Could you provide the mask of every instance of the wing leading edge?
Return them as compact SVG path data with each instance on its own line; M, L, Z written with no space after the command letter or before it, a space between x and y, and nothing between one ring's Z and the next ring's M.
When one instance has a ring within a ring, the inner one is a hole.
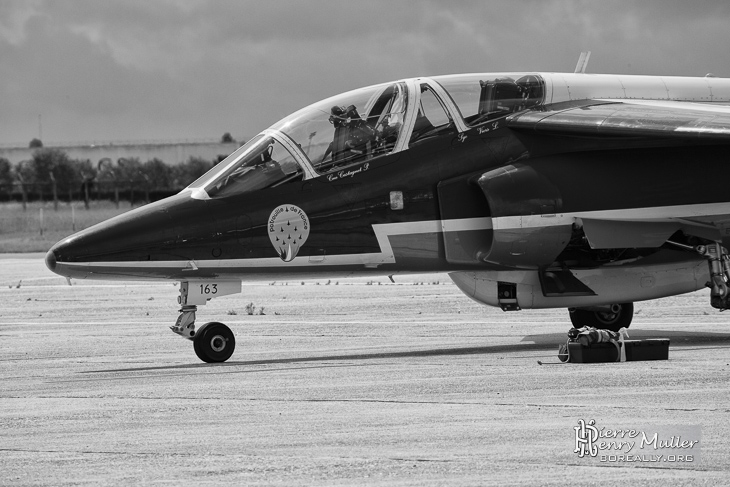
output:
M512 130L545 134L564 135L677 138L680 139L730 142L730 106L726 105L662 100L617 100L605 99L560 103L518 113L508 117L507 124Z

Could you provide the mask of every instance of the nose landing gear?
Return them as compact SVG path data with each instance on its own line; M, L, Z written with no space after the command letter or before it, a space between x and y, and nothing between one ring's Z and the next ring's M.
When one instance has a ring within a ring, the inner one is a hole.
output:
M180 283L178 302L181 306L180 314L175 324L169 328L176 334L193 341L195 354L203 361L209 363L217 363L224 362L231 357L235 349L235 336L228 326L219 322L207 322L196 331L194 322L196 317L197 305L203 305L214 297L237 293L241 291L241 281L185 281Z
M197 305L183 305L179 311L181 313L176 322L177 323L169 328L174 332L193 341L195 334L195 316L197 309ZM181 293L182 295L182 288Z

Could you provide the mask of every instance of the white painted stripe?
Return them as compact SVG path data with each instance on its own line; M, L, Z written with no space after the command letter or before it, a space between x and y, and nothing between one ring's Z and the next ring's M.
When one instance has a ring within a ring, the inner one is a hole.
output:
M503 217L493 218L493 225L495 230L548 227L571 224L578 218L623 221L663 222L691 218L723 217L730 216L730 202L722 203L637 208L564 213L551 216L531 215Z
M472 218L462 219L442 220L441 223L443 232L461 231L482 230L487 230L492 229L492 219L488 217L483 217L481 218Z
M570 225L575 221L575 216L571 214L557 214L549 216L537 215L514 216L493 218L493 230L508 230L526 228L537 228Z
M399 235L415 235L433 233L437 234L446 231L478 230L491 228L491 219L484 217L480 218L447 220L446 221L436 220L381 224L376 224L372 226L381 250L379 253L371 253L336 255L326 255L324 260L311 261L309 256L299 256L289 263L277 258L226 259L194 261L194 266L200 269L241 268L241 269L268 268L285 269L295 267L360 265L370 267L396 262L389 237ZM178 260L176 261L150 261L58 263L56 268L62 273L64 268L92 272L99 268L126 270L164 269L193 270L189 260Z
M375 267L383 264L396 263L389 236L413 235L459 231L480 230L503 230L552 227L573 224L577 218L599 219L621 221L642 221L646 222L675 221L700 217L730 216L730 202L722 203L593 211L565 213L550 215L530 215L490 218L485 217L447 220L436 220L372 225L381 251L376 253L371 253L336 255L326 255L324 260L311 261L309 256L299 256L289 263L275 257L269 258L202 260L193 262L198 269L244 269L267 268L283 269L295 267L358 265L368 267ZM57 263L57 270L62 274L64 268L90 272L100 268L115 269L132 272L137 269L173 269L178 270L191 269L190 261L184 260L171 261L95 262L69 263Z

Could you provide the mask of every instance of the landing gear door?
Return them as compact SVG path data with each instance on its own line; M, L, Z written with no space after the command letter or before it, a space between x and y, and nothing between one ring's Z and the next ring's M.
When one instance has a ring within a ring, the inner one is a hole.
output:
M467 264L484 263L479 257L488 253L492 239L491 220L486 199L479 186L470 182L471 177L467 176L440 182L438 186L438 197L441 219L443 240L446 260L451 264Z

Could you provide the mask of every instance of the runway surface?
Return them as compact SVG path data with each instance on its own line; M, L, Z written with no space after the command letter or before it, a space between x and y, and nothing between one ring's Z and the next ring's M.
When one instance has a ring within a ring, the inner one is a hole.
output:
M44 267L42 255L0 256L0 485L171 484L348 485L727 485L730 480L730 317L709 307L708 291L636 305L631 338L670 337L670 360L611 364L561 364L556 353L570 326L566 310L504 312L471 302L443 275L367 279L244 284L242 294L217 299L198 309L198 323L224 321L237 333L236 353L225 365L202 364L194 354L192 344L167 330L177 317L177 288L174 284L74 282L72 287ZM695 462L609 461L576 453L576 427L581 419L609 429L694 426L701 427L701 458Z

